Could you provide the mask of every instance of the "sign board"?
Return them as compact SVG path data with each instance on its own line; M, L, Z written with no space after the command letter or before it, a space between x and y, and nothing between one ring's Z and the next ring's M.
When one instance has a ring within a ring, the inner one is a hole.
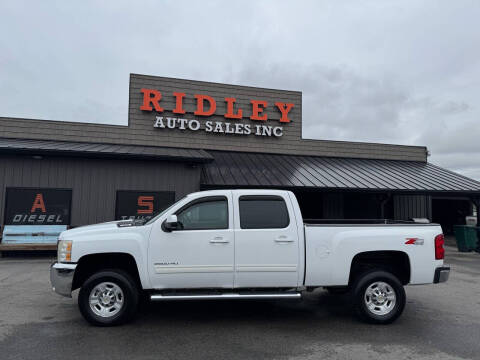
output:
M68 189L27 188L6 188L5 225L70 225L71 203L72 191Z
M138 145L248 152L291 153L304 152L306 147L311 152L311 144L302 141L302 93L298 91L281 90L161 77L135 74L130 74L128 127L118 139ZM112 129L117 134L122 130Z
M226 94L220 98L200 93L193 93L190 100L185 91L174 91L169 94L174 100L174 106L166 107L161 100L165 96L159 89L141 88L142 100L139 110L148 113L155 112L153 127L157 129L174 129L231 135L248 135L278 137L283 136L284 126L289 124L292 120L290 113L295 106L294 102L276 101L272 104L263 99L249 99L247 106L238 104L236 98ZM193 113L185 116L187 112L183 104L188 101L193 104ZM276 119L269 118L267 108L276 113ZM244 119L248 119L251 123L239 122ZM164 115L164 111L171 112L172 115ZM216 105L220 103L222 107ZM211 118L216 115L216 119ZM224 120L219 120L220 116Z
M116 209L115 220L125 220L130 219L143 220L147 221L175 202L175 193L167 191L160 192L144 191L126 191L122 190L117 192L116 201Z

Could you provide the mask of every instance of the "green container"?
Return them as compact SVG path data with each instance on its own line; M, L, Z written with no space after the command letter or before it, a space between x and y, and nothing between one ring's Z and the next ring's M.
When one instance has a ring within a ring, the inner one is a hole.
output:
M472 226L460 225L454 225L454 231L457 245L459 252L468 252L475 249L477 245L477 228Z

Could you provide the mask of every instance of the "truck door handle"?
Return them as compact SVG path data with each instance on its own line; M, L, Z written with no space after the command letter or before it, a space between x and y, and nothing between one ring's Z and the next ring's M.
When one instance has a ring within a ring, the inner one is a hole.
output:
M213 243L224 244L229 243L229 240L225 239L222 237L215 237L209 241L211 242L209 243Z
M278 243L290 243L295 241L291 238L286 236L280 236L273 240Z

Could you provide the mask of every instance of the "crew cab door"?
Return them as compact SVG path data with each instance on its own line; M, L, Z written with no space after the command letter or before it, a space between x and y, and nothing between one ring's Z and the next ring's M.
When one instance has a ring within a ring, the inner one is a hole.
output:
M169 232L164 231L161 226L162 220L156 222L150 235L149 250L149 270L152 286L157 289L216 288L233 288L233 280L234 248L233 215L231 192L227 192L225 196L202 196L188 201L179 208L169 212L165 215L176 214L180 225L180 229Z
M263 195L247 191L234 191L233 196L235 207L235 287L296 287L298 282L299 256L299 248L297 228L292 205L287 193L279 192Z

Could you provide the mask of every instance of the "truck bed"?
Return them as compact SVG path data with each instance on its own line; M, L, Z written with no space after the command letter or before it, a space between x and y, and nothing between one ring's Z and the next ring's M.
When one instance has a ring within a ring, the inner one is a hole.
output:
M350 268L355 256L374 251L387 254L398 252L405 253L408 257L409 266L411 270L409 277L409 284L424 284L433 282L435 267L442 265L442 261L436 261L434 255L434 237L442 232L440 225L431 223L405 222L386 220L343 220L316 220L312 223L307 219L304 223L305 251L306 261L305 286L312 286L318 285L327 286L339 286L348 285ZM413 245L408 241L413 239L418 241L418 245Z

